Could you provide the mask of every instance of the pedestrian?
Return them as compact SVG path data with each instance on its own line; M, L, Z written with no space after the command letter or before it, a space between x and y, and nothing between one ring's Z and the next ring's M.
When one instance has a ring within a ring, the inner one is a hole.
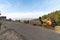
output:
M43 22L41 17L39 17L39 21L40 21L42 27Z
M0 31L1 29L1 21L0 23Z
M52 24L51 20L48 19L46 23L47 23L48 26L51 26Z

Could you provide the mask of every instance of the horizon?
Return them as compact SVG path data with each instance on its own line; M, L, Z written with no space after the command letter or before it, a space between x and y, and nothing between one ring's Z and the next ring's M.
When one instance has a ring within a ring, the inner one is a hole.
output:
M58 10L60 10L60 0L0 0L0 10L2 15L0 16L7 16L7 18L18 19L30 19L39 18L37 17L42 16L51 12Z

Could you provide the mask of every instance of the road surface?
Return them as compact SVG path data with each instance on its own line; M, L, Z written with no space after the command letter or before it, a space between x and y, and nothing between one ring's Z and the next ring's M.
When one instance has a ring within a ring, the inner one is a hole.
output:
M1 21L3 25L10 29L10 28L16 30L16 31L24 36L25 40L60 40L60 34L55 33L55 32L45 28L39 27L34 26L29 24L25 24L17 22L5 21Z

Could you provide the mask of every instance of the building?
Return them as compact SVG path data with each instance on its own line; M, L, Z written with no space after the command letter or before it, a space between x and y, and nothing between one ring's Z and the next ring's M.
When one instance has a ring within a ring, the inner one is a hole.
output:
M0 16L0 20L6 20L6 16Z

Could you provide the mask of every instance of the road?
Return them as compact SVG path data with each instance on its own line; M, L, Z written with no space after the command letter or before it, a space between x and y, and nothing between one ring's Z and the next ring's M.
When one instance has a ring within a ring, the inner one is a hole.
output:
M10 29L10 28L16 30L16 31L24 36L25 40L60 40L60 34L58 34L51 30L45 28L39 27L34 26L29 24L25 24L17 22L6 21L1 21L3 25L4 23L4 27L5 26Z

